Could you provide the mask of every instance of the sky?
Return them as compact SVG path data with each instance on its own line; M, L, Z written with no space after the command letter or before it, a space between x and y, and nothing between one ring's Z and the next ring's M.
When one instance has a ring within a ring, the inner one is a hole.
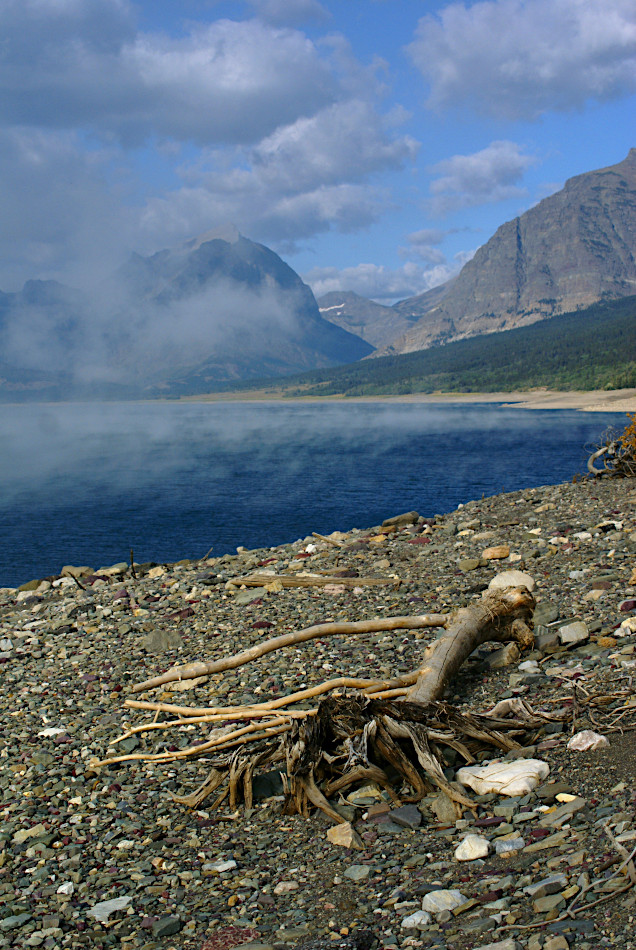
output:
M109 274L133 252L148 255L230 222L249 238L275 249L319 294L348 289L388 304L448 280L499 227L563 186L567 177L620 162L636 144L636 3L632 0L483 0L451 3L409 0L4 0L0 4L0 290L15 291L28 279L56 279L82 288Z

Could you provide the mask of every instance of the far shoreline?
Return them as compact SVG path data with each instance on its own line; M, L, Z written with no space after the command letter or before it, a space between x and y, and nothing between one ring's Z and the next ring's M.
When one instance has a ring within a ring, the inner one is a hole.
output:
M423 393L348 397L341 395L319 396L308 396L296 395L287 397L282 391L256 390L252 392L211 393L179 398L181 402L269 402L280 401L317 403L322 402L383 402L466 405L481 403L499 404L503 408L512 408L542 410L575 410L586 412L636 413L636 388L616 390L580 391L556 391L542 388L528 391L512 392L463 393L449 392Z

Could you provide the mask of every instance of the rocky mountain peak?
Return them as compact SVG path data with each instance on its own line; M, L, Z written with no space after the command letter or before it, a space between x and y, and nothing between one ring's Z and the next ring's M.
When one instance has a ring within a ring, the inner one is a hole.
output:
M636 149L631 149L626 158L618 164L569 178L561 190L543 200L520 216L504 224L464 267L453 282L395 306L398 311L420 316L417 324L389 346L375 353L408 352L467 337L514 328L588 306L602 299L618 298L636 293Z

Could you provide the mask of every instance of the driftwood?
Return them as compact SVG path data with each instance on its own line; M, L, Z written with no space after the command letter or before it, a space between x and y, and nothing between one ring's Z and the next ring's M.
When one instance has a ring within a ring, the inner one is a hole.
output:
M630 422L622 432L613 427L608 428L604 434L601 442L589 456L586 468L591 476L609 476L632 477L636 476L636 414L627 413ZM598 467L596 463L600 463L602 467Z
M554 715L537 714L521 700L500 704L490 713L463 713L441 699L446 688L469 655L483 642L515 640L522 649L532 644L533 635L526 623L535 604L526 587L487 592L481 600L452 614L434 614L354 622L321 624L270 639L234 656L205 663L188 663L134 687L138 693L173 681L236 668L277 650L295 647L313 638L403 629L444 628L445 632L428 646L418 667L409 673L384 680L342 676L269 701L236 707L190 707L130 698L125 706L154 713L153 721L129 728L117 741L139 733L159 735L170 729L210 725L210 733L182 749L112 756L95 765L110 765L139 760L163 763L205 758L212 768L208 777L193 793L175 797L175 802L194 808L216 792L212 809L227 800L231 808L242 802L250 808L253 798L252 783L256 769L278 768L285 784L285 812L307 814L311 806L320 809L333 823L344 820L330 798L356 783L373 781L387 792L393 802L416 801L437 788L444 791L460 809L474 807L470 796L449 783L444 774L444 748L451 749L467 763L473 763L478 752L487 747L504 753L521 747L518 740L534 735ZM315 697L323 697L317 707L306 707Z
M233 656L216 661L193 663L174 668L161 675L133 687L133 692L142 692L170 682L183 680L236 668L271 652L312 639L334 635L349 635L405 629L419 629L445 626L449 615L435 614L428 615L388 618L366 621L320 624L271 639Z
M323 575L315 573L279 574L257 573L230 580L233 587L265 587L272 584L280 584L282 588L317 587L336 585L352 588L367 586L397 586L401 583L400 579L392 577L352 577L340 575Z
M426 703L441 697L448 683L468 657L479 646L488 640L503 641L515 640L522 649L530 646L534 639L533 634L518 614L523 613L528 614L534 605L534 600L527 590L519 588L486 594L480 603L457 611L454 616L452 626L448 627L446 635L431 645L426 652L424 663L418 672L417 679L408 693L408 699L413 702ZM511 617L515 618L514 622L508 623Z

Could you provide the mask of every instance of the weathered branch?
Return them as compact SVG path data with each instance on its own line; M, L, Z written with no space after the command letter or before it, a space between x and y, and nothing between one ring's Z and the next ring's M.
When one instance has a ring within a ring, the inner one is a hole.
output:
M311 573L294 575L290 574L260 574L256 573L245 577L233 578L230 583L234 586L263 587L276 582L284 588L313 587L322 587L330 585L338 585L350 588L368 586L395 586L401 583L400 579L392 577L352 577L323 575Z
M532 635L525 624L508 623L519 613L529 614L534 605L534 597L524 588L509 588L503 591L487 592L479 603L458 610L446 628L446 633L426 650L423 663L417 672L417 678L406 697L408 701L424 704L441 697L448 683L472 652L483 643L492 640L514 640L526 646Z
M428 615L382 618L373 620L320 624L273 638L232 656L215 661L191 663L174 668L161 675L137 684L133 688L133 692L138 693L168 683L224 671L242 666L271 652L315 638L337 635L355 635L364 633L390 631L400 629L419 629L445 626L449 615L439 614Z

